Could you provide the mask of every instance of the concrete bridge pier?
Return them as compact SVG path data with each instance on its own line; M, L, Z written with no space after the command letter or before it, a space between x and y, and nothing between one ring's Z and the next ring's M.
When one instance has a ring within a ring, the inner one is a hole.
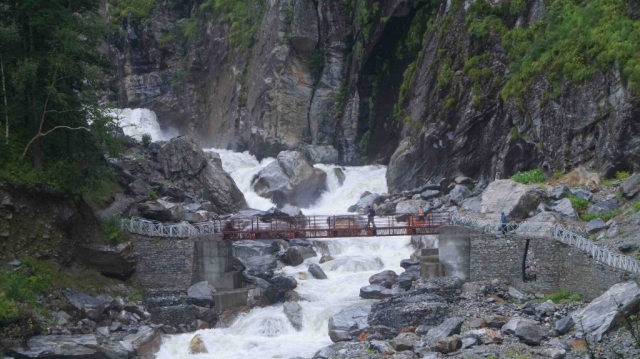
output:
M470 260L471 238L472 234L476 233L475 231L466 227L454 226L443 226L439 228L438 241L438 259L443 271L442 276L454 276L466 281L470 279ZM425 271L422 276L426 279L425 275L429 273Z
M207 280L217 288L222 289L236 289L241 287L241 276L239 272L235 271L227 271L228 266L232 260L232 246L230 242L222 240L220 234L214 239L209 238L195 242L195 256L196 260L195 277L196 282Z

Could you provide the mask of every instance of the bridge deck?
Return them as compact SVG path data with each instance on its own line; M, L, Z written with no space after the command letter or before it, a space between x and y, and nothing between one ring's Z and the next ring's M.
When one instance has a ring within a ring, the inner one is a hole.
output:
M429 213L423 220L412 214L398 214L391 216L374 216L374 225L370 225L366 216L352 215L289 217L254 217L232 218L227 221L222 230L225 239L230 240L290 239L297 238L329 238L352 237L392 236L434 234L438 234L438 227L451 224L451 215L447 213Z

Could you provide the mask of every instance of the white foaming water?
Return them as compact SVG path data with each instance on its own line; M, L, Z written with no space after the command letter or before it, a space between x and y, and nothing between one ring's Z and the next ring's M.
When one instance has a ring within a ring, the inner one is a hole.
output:
M317 350L332 343L328 335L328 322L331 317L345 308L357 305L370 305L373 301L359 298L359 289L367 284L370 276L383 270L393 270L399 273L403 271L399 264L403 258L408 258L411 252L410 237L400 237L346 238L323 240L334 260L319 264L328 276L328 280L317 280L307 273L307 280L299 280L299 273L306 273L310 263L319 263L319 257L307 259L304 263L296 267L284 267L280 272L286 275L295 277L298 282L296 290L304 300L299 302L302 308L303 324L301 331L296 331L285 315L281 304L253 310L240 316L229 328L198 330L210 354L189 355L189 343L195 333L168 336L164 339L163 344L157 355L158 359L263 359L280 358L285 359L297 356L312 357ZM337 166L315 165L328 173L328 188L316 205L302 210L307 214L346 214L348 207L357 202L363 191L382 193L387 191L385 176L386 167L381 166L343 167L346 179L341 187L333 170ZM273 207L273 203L258 196L250 189L251 180L256 173L275 159L269 158L260 162L247 153L236 153L224 150L210 149L220 154L224 168L232 177L245 196L250 207L265 210Z
M140 140L144 134L150 134L152 141L157 141L168 140L178 135L177 130L173 129L166 131L162 131L157 120L156 114L150 110L142 108L128 109L115 109L108 111L108 114L115 118L126 135Z

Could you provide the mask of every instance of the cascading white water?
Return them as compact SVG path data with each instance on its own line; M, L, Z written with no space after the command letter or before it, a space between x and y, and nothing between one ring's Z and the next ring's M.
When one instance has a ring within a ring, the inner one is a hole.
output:
M370 238L345 238L324 240L334 260L319 264L328 276L328 280L316 280L310 274L306 280L299 279L299 273L306 272L310 263L318 263L319 257L307 259L304 263L296 267L286 267L281 270L283 274L295 277L298 282L297 292L305 299L298 303L302 306L303 324L301 331L295 331L284 313L282 305L274 305L263 308L255 308L251 312L241 315L230 328L198 330L210 354L189 355L189 345L194 333L169 336L165 338L157 357L161 359L200 358L215 359L251 359L288 358L297 356L310 357L319 349L332 343L328 335L328 319L343 309L351 306L369 304L373 301L359 298L359 288L366 285L370 276L383 270L391 269L399 273L403 271L399 264L401 259L409 257L411 250L409 237L375 237ZM382 193L387 191L385 176L386 168L382 166L342 167L346 177L341 187L333 171L334 166L316 165L328 173L328 190L314 206L302 210L307 214L346 214L348 207L357 202L362 191ZM214 150L220 154L224 169L229 172L246 197L250 207L265 210L274 206L271 202L256 195L250 188L250 182L255 174L274 159L266 159L260 162L247 153L235 153L228 151Z
M128 109L114 109L107 112L110 116L114 117L126 135L140 140L144 134L150 135L153 141L169 140L173 137L178 135L178 132L174 129L166 131L162 131L159 124L155 113L150 110L142 108Z

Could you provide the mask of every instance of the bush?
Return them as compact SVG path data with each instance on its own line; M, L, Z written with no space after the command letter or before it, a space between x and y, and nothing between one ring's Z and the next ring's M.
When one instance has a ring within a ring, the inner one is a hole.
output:
M582 214L580 217L582 220L588 222L594 219L599 218L606 222L617 216L621 213L620 209L612 211L603 214L589 213Z
M553 173L553 177L556 179L561 179L564 175L564 173L560 171L556 171Z
M616 177L617 180L625 180L631 176L630 172L626 171L620 171L618 172L617 172L615 177Z
M561 289L553 293L547 295L541 300L544 301L550 300L556 304L564 304L581 300L581 297L577 294L572 294L566 289Z
M587 209L589 205L589 203L586 199L572 195L569 195L568 199L569 198L574 209L578 211L583 211Z
M102 230L108 243L114 245L121 243L127 240L128 238L127 234L121 229L120 224L120 219L117 217L110 217L101 223Z
M142 145L145 147L149 147L152 141L151 135L147 133L146 133L142 135Z
M632 206L634 210L634 211L639 212L640 210L640 201L636 202L632 205Z
M149 187L148 189L147 187L147 196L152 200L157 200L158 198L158 196L154 189Z
M546 181L546 177L541 169L536 169L524 172L519 172L512 176L511 179L516 182L524 184L531 184L542 183Z

